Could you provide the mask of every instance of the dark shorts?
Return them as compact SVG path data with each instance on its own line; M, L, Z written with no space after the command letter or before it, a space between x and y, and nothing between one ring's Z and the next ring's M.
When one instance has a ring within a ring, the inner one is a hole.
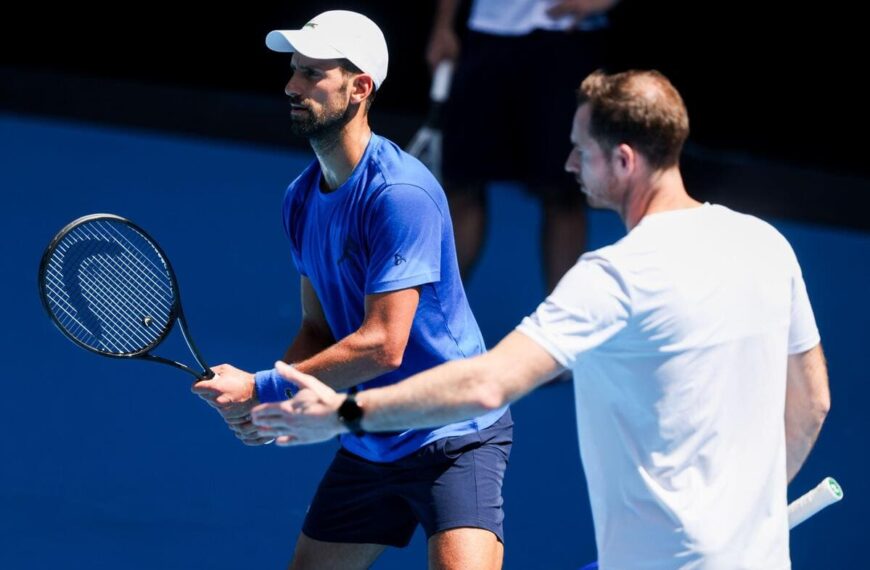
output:
M490 530L503 542L502 483L511 448L513 423L509 409L494 425L475 433L436 441L408 456L391 463L374 463L340 448L323 478L306 515L302 531L309 538L325 542L366 543L403 547L409 543L418 523L422 525L427 537L450 528L469 527Z
M571 124L576 107L576 91L580 83L588 74L604 65L606 31L574 32L537 31L524 36L500 36L470 32L466 36L450 94L444 110L443 139L443 170L446 189L478 186L490 181L514 180L526 184L532 191L583 204L582 196L573 177L563 170L571 146L570 137Z

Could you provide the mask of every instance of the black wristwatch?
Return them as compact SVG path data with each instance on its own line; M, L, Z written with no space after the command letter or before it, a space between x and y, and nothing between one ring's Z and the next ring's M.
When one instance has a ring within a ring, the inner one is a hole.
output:
M360 435L365 433L361 426L362 419L364 414L363 410L356 401L354 394L349 393L346 398L337 411L338 418L350 431L356 435Z

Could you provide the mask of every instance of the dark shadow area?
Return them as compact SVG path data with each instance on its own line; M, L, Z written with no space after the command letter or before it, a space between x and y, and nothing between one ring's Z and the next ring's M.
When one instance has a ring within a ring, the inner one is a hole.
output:
M180 4L159 0L123 8L93 2L22 5L4 19L6 30L0 37L0 109L17 113L45 115L276 146L302 147L305 143L289 135L283 88L288 72L288 57L267 51L263 39L270 29L299 27L310 17L329 8L363 11L381 24L391 48L390 73L372 115L375 129L398 142L406 143L426 113L429 75L423 58L435 1L393 2L388 0L316 2L312 0L270 1L246 7L195 2ZM863 141L870 122L856 99L861 32L854 8L832 5L818 12L766 3L738 9L733 3L625 0L614 10L610 53L611 69L656 68L668 75L683 93L692 118L692 133L683 164L690 190L701 199L729 203L750 212L867 230L870 226L858 205L870 200L870 162L864 159ZM481 105L504 89L546 89L547 78L530 69L521 69L481 96ZM564 152L563 146L552 143L554 152Z

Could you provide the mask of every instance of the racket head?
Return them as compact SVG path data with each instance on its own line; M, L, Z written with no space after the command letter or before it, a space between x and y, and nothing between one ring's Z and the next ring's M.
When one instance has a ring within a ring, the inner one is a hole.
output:
M157 243L142 229L129 220L113 214L91 214L74 220L61 229L48 245L41 259L38 276L40 298L44 309L58 329L68 338L80 347L106 356L123 358L136 357L147 353L166 338L180 312L180 305L177 280L167 257Z

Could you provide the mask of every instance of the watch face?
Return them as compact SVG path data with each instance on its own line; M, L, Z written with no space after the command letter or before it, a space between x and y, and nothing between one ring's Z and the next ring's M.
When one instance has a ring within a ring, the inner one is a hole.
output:
M350 431L356 434L363 433L360 424L363 415L363 411L356 401L352 394L349 394L338 410L338 416L342 423L346 425Z
M344 402L341 405L338 411L340 418L345 421L350 421L359 420L362 416L362 409L361 409L353 396L348 396Z

